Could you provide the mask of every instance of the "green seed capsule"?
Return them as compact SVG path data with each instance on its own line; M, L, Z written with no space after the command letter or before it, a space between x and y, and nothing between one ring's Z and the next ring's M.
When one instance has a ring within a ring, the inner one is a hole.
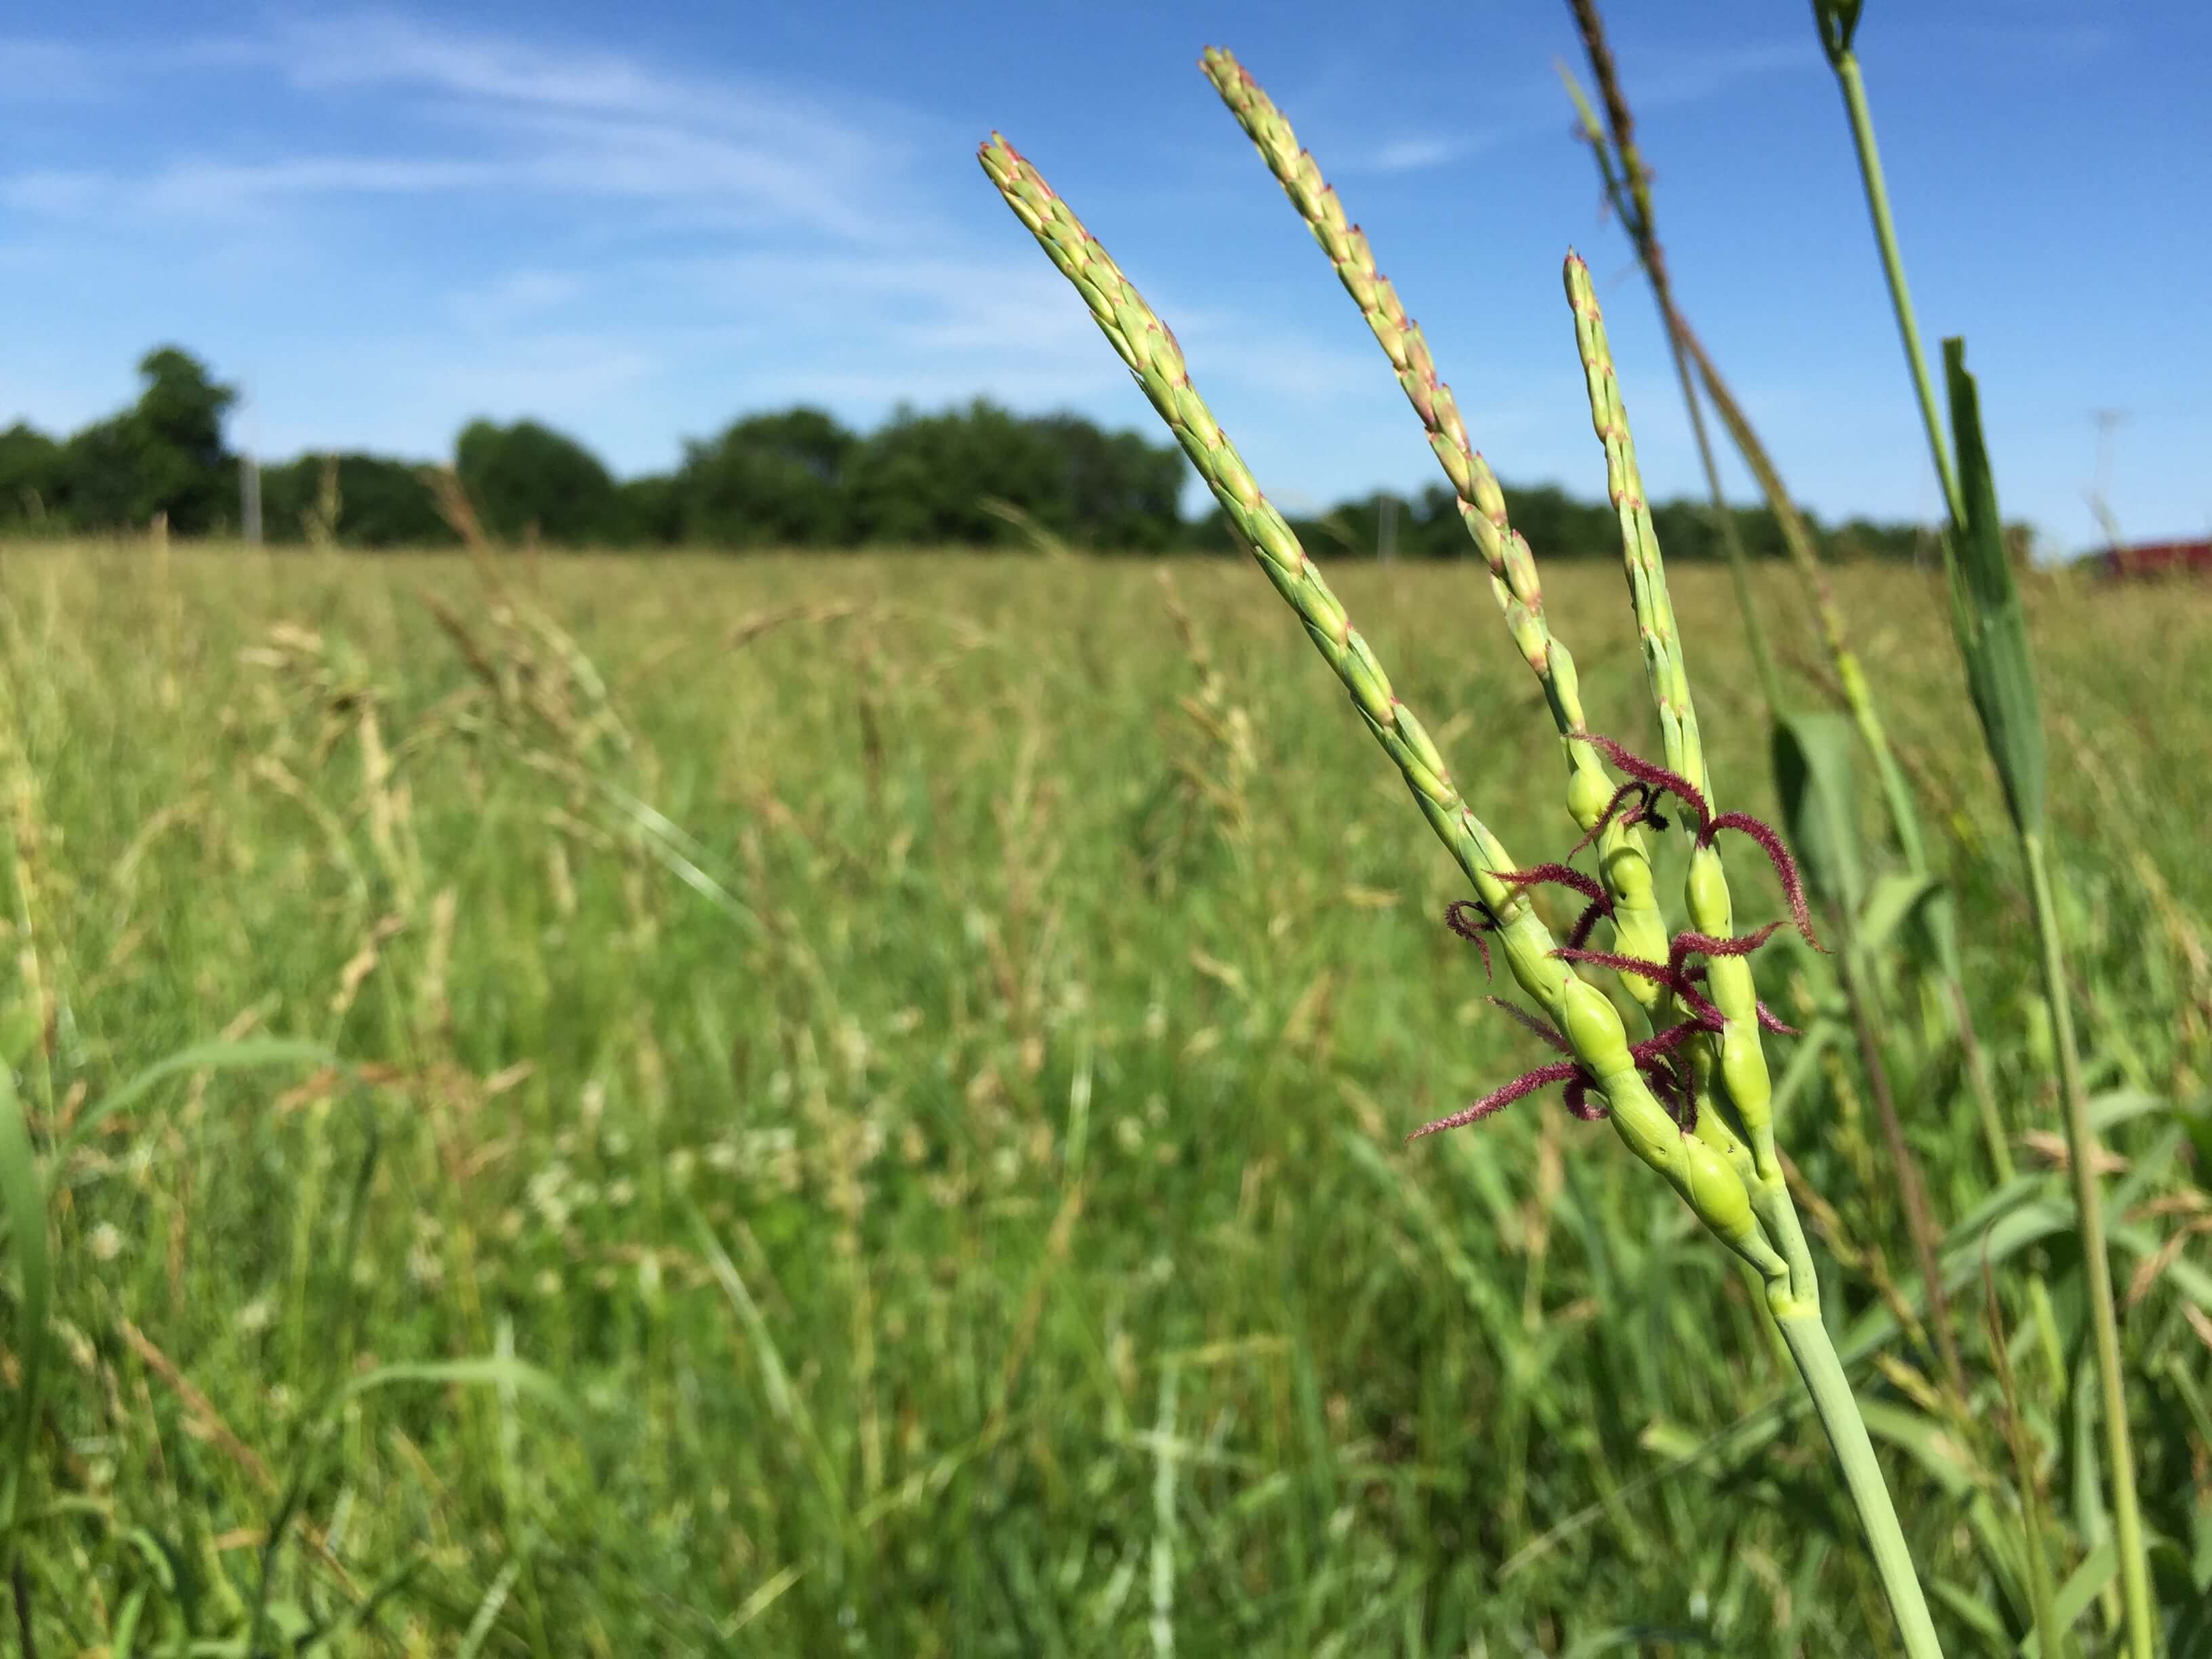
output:
M1634 1074L1634 1065L1620 1013L1607 997L1595 987L1578 978L1569 981L1559 1003L1560 1027L1580 1064L1595 1077L1606 1081L1620 1073Z
M1632 1073L1604 1080L1610 1122L1625 1144L1647 1164L1672 1181L1676 1181L1684 1138L1677 1124L1657 1103L1640 1077Z
M1757 1231L1747 1188L1724 1158L1703 1142L1685 1137L1674 1182L1698 1216L1714 1233L1733 1246L1740 1246Z
M1698 931L1717 937L1729 937L1732 928L1732 909L1725 873L1717 853L1711 847L1698 848L1692 854L1686 884L1686 901L1691 921Z
M1720 1040L1722 1075L1729 1097L1747 1133L1758 1144L1768 1132L1771 1122L1771 1081L1756 1025L1732 1023Z
M1577 765L1568 783L1568 805L1571 814L1578 825L1586 832L1596 823L1612 793L1612 787L1605 774L1595 766Z

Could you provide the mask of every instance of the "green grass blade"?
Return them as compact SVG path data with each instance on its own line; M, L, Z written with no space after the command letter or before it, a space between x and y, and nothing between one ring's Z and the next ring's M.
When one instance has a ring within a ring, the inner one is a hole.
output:
M2092 1602L2118 1574L2118 1557L2116 1541L2108 1535L2096 1547L2069 1577L2054 1599L2053 1612L2060 1629L2069 1629L2078 1620ZM2041 1659L2042 1644L2033 1633L2016 1650L2023 1659Z
M200 1043L171 1054L153 1064L80 1114L54 1149L58 1161L81 1147L105 1119L137 1103L168 1079L200 1071L246 1070L285 1065L324 1066L338 1063L337 1054L322 1045L301 1040L267 1037Z
M0 1058L0 1206L4 1206L18 1287L14 1344L18 1352L22 1379L14 1393L8 1435L8 1462L3 1482L0 1482L0 1575L14 1565L17 1517L30 1481L47 1346L47 1328L52 1285L45 1196L27 1123L15 1083L12 1062Z
M2045 812L2045 753L2025 620L2014 573L2006 550L1993 477L1985 449L1976 384L1966 369L1964 341L1954 337L1943 342L1955 450L1966 516L1947 544L1954 619L1972 696L2014 820L2023 835L2040 833Z
M1809 887L1823 902L1855 915L1863 902L1867 873L1860 844L1853 764L1856 735L1848 720L1832 713L1778 714L1771 732L1772 763L1788 842L1795 851Z

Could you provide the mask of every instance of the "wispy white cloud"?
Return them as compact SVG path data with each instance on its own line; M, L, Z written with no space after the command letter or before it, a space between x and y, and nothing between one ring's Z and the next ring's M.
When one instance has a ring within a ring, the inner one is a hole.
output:
M596 46L550 47L384 11L281 19L262 32L202 39L177 49L166 66L171 76L259 75L326 111L358 98L399 135L391 150L269 161L234 155L167 155L128 171L29 172L0 179L0 198L20 210L71 216L155 212L222 219L283 203L301 207L318 198L498 191L514 197L592 198L653 211L661 223L688 222L728 230L799 232L855 243L913 230L900 181L903 112L874 102L842 108L753 76L686 74ZM11 62L90 95L143 82L149 64L127 47L101 57L74 45L0 41L0 70Z
M71 43L0 36L0 104L48 104L94 101L106 96L112 81L98 57Z
M1632 106L1637 111L1692 105L1717 97L1747 82L1820 69L1823 61L1808 28L1802 40L1755 42L1716 48L1689 49L1669 46L1637 46L1632 57L1625 58L1620 66Z
M589 293L591 283L576 272L522 267L448 296L447 309L462 325L478 331L497 331L569 306Z
M413 96L422 116L477 131L517 167L519 180L539 188L713 206L722 217L748 217L857 239L876 234L895 195L888 177L900 163L896 131L906 113L872 101L841 107L756 76L724 73L708 78L651 64L596 46L552 47L438 25L392 12L292 21L272 35L265 48L276 73L300 91Z
M1459 161L1491 147L1497 141L1491 135L1462 135L1455 137L1423 137L1383 142L1365 161L1365 170L1382 173L1395 173L1421 170Z
M1639 112L1689 106L1723 95L1746 82L1816 68L1821 60L1809 42L1773 42L1694 50L1667 46L1633 48L1623 65L1633 107ZM1334 164L1340 172L1389 173L1417 172L1459 163L1510 143L1533 139L1555 140L1570 128L1570 114L1555 79L1547 76L1540 81L1532 76L1522 94L1498 103L1516 112L1480 128L1424 131L1382 139Z

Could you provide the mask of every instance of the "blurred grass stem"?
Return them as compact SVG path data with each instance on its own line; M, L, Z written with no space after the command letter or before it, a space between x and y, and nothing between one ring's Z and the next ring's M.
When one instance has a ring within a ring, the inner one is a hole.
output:
M2128 1653L2131 1659L2153 1659L2155 1627L2127 1410L2127 1400L2098 1173L2103 1151L2088 1115L2087 1098L2070 1011L2065 967L2043 835L2023 830L2022 836L2059 1070L2068 1150L2102 1401L2115 1540L2120 1563Z
M1977 690L1977 701L2027 862L2062 1093L2066 1138L2096 1356L2129 1659L2153 1659L2155 1630L2097 1170L2102 1151L2089 1118L2044 838L2040 787L2029 796L2014 774L2019 763ZM1980 441L1978 409L1955 341L1948 343L1954 421L1960 431L1960 465L1973 465L1977 493L1972 505L1944 441L1888 203L1863 79L1851 48L1861 0L1814 0L1815 24L1843 94L1885 272L1936 468L1944 485L1951 524L1943 546L1955 596L1960 590L1960 561L1979 556L1974 544L1978 527L1985 540L1998 534L1995 522L1977 524L1971 505L1993 521L1995 498ZM2024 634L2018 633L2017 599L2008 592L2027 724L2039 744ZM1961 634L1972 679L1978 647Z
M1808 1315L1777 1317L1777 1323L1826 1429L1867 1535L1869 1546L1911 1659L1940 1659L1942 1648L1885 1480L1848 1378L1817 1309Z
M1952 520L1962 524L1966 517L1959 480L1942 434L1942 428L1902 262L1865 89L1846 26L1838 40L1832 36L1816 0L1823 18L1822 39L1842 92L1878 246L1933 459ZM1848 14L1855 25L1857 9L1854 4Z

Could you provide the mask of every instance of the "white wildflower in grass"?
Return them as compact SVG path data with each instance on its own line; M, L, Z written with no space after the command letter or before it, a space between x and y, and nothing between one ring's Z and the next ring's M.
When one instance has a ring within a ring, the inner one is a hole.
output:
M864 1074L871 1063L873 1054L872 1047L858 1021L848 1018L841 1026L837 1036L840 1056L849 1073L856 1078Z
M788 1192L796 1192L804 1178L796 1130L787 1125L746 1132L739 1142L738 1165L764 1184Z
M234 1316L234 1328L242 1335L255 1335L268 1328L274 1322L276 1309L273 1298L265 1294L252 1298L239 1309Z
M443 1285L446 1271L442 1257L428 1244L419 1241L410 1247L405 1261L405 1271L410 1282L425 1290L435 1290Z
M96 1224L87 1236L87 1248L94 1259L103 1262L112 1261L122 1254L125 1242L121 1231L111 1223L102 1222Z
M572 1175L567 1164L556 1160L532 1174L526 1186L526 1201L550 1227L557 1231L566 1225L571 1213Z
M605 1189L605 1202L609 1207L617 1209L627 1208L635 1199L635 1185L629 1178L623 1177L612 1182Z
M679 1189L687 1186L694 1175L698 1163L698 1155L693 1148L679 1147L671 1152L664 1162L669 1182Z

